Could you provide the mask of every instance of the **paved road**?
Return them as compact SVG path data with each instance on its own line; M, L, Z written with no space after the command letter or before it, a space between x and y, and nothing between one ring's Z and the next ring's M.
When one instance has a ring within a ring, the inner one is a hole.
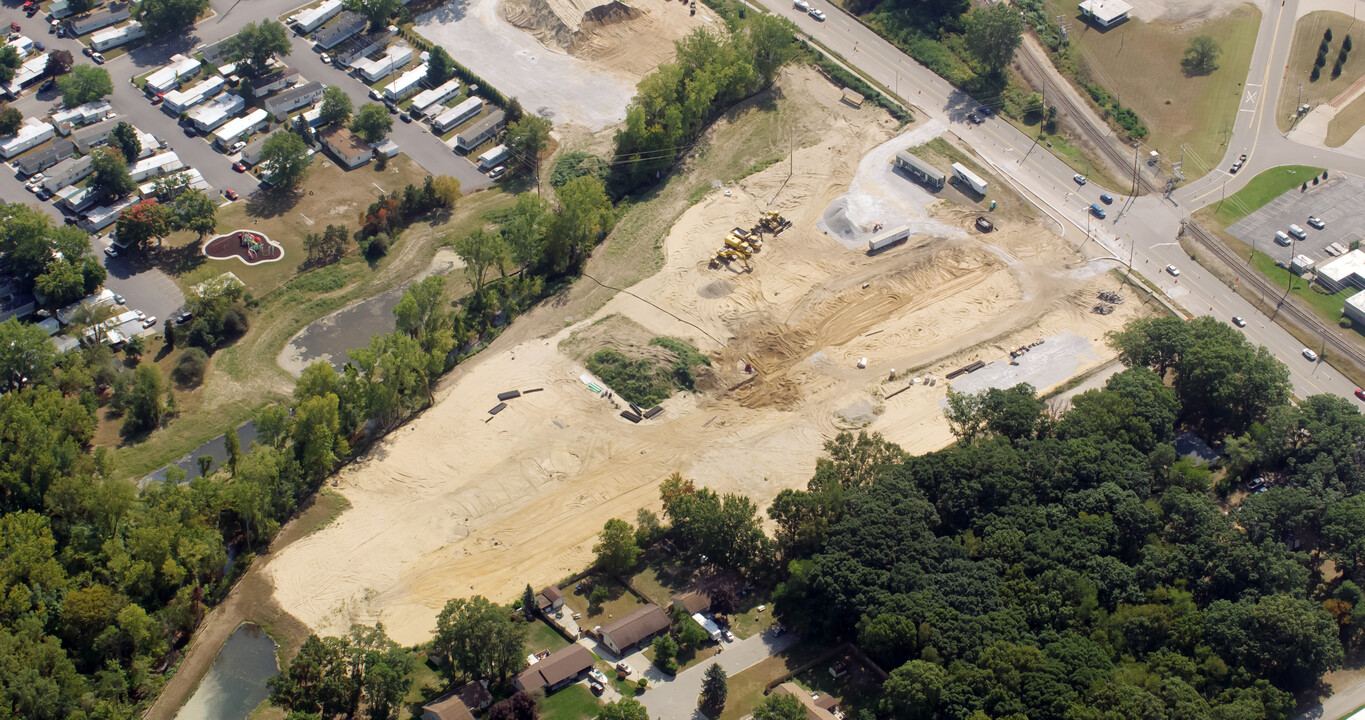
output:
M707 661L701 662L671 678L651 666L646 676L650 681L649 690L640 697L651 717L660 720L705 720L705 716L696 708L706 668L714 662L720 663L730 677L788 648L798 640L794 633L789 632L775 638L764 632L725 646L725 650Z
M1303 344L1195 263L1180 248L1176 236L1187 206L1157 197L1125 198L1128 188L1107 190L1118 197L1104 221L1092 217L1087 210L1106 189L1091 183L1081 186L1072 181L1073 170L1009 124L993 117L977 127L966 123L966 117L977 105L967 96L825 0L810 0L828 15L828 22L819 22L777 0L766 0L770 8L795 22L802 31L814 37L867 74L920 108L920 113L947 123L992 166L1059 223L1073 243L1096 242L1111 254L1117 266L1129 264L1192 315L1209 314L1225 321L1238 314L1250 321L1244 331L1251 340L1267 347L1289 367L1295 392L1302 396L1326 392L1352 397L1355 386L1325 362L1311 363L1299 355ZM1161 269L1170 263L1182 271L1178 278Z

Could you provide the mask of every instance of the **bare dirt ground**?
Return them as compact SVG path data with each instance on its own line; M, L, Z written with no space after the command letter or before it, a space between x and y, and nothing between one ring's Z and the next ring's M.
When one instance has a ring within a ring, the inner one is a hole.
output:
M1133 298L1108 317L1089 313L1095 292L1118 284L1030 218L997 218L998 231L985 236L967 230L977 212L931 199L895 175L876 190L902 213L918 212L924 232L899 248L870 257L820 232L816 224L851 187L874 183L885 168L859 168L866 155L895 147L893 131L876 112L838 109L838 90L803 71L783 76L783 103L808 104L820 141L737 183L713 190L675 223L663 241L664 267L591 313L534 336L513 332L461 368L438 395L436 404L333 480L352 506L326 529L290 546L268 566L279 604L317 632L342 632L350 623L382 620L396 641L413 644L429 638L436 614L449 598L477 594L510 601L525 585L555 581L588 563L595 535L607 517L634 518L637 508L657 506L657 484L675 470L721 492L744 492L764 507L780 489L806 485L824 441L843 429L867 426L916 453L936 449L951 441L940 407L949 385L919 383L888 401L884 396L911 383L907 376L942 375L974 359L995 360L1038 337L1075 336L1075 373L1112 358L1101 334L1144 310ZM714 359L697 388L664 401L664 414L636 426L582 382L584 345L635 342L656 334L685 338ZM729 227L751 225L763 209L777 209L794 222L793 228L767 242L748 272L707 266ZM499 391L533 389L495 416L488 415ZM595 323L612 316L626 329L619 337Z
M714 12L700 4L694 17L683 3L648 0L631 6L617 1L598 4L592 0L473 0L446 4L417 18L415 30L448 50L452 56L508 96L517 97L526 109L553 119L557 125L575 124L595 133L623 120L637 82L655 66L673 57L673 42L699 27L713 27L718 21Z

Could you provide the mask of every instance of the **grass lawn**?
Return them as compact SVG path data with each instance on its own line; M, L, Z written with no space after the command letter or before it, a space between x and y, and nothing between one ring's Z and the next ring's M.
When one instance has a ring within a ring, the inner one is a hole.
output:
M601 703L584 684L573 684L540 700L537 706L540 720L587 720L595 716L601 707Z
M758 596L750 595L749 597L740 599L740 607L743 611L730 617L730 629L738 638L743 639L767 630L774 622L772 603L764 604L764 610L760 611L756 608L763 603L755 602L751 604L746 601L751 600L756 600Z
M1365 94L1362 94L1343 107L1329 123L1325 143L1329 147L1339 147L1350 139L1365 123Z
M1201 21L1187 21L1175 26L1161 22L1150 23L1133 18L1112 29L1102 32L1079 17L1076 5L1072 0L1046 0L1050 16L1063 16L1071 23L1072 59L1076 62L1078 77L1098 84L1117 96L1122 104L1133 109L1151 133L1142 141L1170 157L1179 153L1181 143L1189 144L1185 161L1191 165L1219 163L1238 110L1261 15L1254 7L1245 3L1223 17ZM1217 69L1208 75L1187 77L1179 62L1193 37L1201 35L1211 36L1222 49Z
M726 706L717 720L738 720L752 713L754 709L764 698L764 690L767 685L813 659L827 648L802 641L779 654L770 657L728 678L728 697Z
M1275 167L1260 173L1241 189L1224 200L1200 211L1205 214L1221 228L1226 228L1259 209L1284 193L1299 187L1304 183L1321 174L1324 169L1310 166L1293 165Z
M616 579L596 579L597 584L604 584L608 589L608 599L598 608L593 608L594 612L589 612L589 599L587 594L580 590L565 588L565 604L575 612L583 613L579 623L580 627L590 628L596 625L605 625L628 614L643 605L633 593Z
M1331 101L1365 74L1365 54L1354 48L1349 54L1340 76L1333 80L1331 71L1346 35L1352 34L1353 46L1365 37L1365 25L1353 27L1354 19L1349 15L1333 11L1315 11L1302 16L1296 23L1283 86L1276 107L1276 121L1281 132L1292 128L1296 115L1295 108L1301 104L1317 105ZM1326 63L1316 81L1311 79L1311 72L1325 32L1330 29L1333 34L1326 57ZM1354 127L1361 127L1358 121Z
M1359 291L1353 288L1329 295L1312 288L1308 280L1295 275L1288 270L1277 266L1272 257L1258 250L1253 252L1251 264L1277 286L1282 288L1288 286L1292 278L1293 286L1289 293L1299 298L1311 307L1325 320L1334 325L1342 316L1343 305L1346 299Z
M682 591L686 585L678 579L685 578L686 574L677 563L666 560L652 562L630 579L631 584L637 591L656 604L666 608L670 603L672 596Z
M256 297L262 297L275 290L294 277L304 259L303 240L308 233L322 231L329 223L356 227L361 213L384 191L400 190L408 184L421 185L428 173L404 154L390 160L386 169L379 172L374 162L350 171L344 171L321 151L313 157L313 169L299 196L283 202L269 193L253 196L220 208L217 221L219 234L244 229L262 232L285 249L284 257L278 261L249 266L237 259L209 260L203 256L197 234L190 232L174 233L164 241L172 258L164 267L183 289L228 270L233 271Z
M535 620L530 626L524 646L528 654L546 650L553 652L569 645L567 640L543 620Z
M410 677L410 683L408 691L401 704L400 718L409 717L415 717L408 710L431 700L438 696L446 688L446 679L434 668L426 662L426 653L411 653L413 671Z

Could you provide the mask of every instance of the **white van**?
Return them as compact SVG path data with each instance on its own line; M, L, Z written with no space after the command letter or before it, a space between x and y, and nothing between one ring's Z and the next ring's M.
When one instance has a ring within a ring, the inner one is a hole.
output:
M1286 247L1291 245L1291 239L1284 231L1277 231L1275 235L1275 242L1280 245Z
M1296 224L1291 224L1288 229L1289 233L1299 240L1306 240L1306 231Z

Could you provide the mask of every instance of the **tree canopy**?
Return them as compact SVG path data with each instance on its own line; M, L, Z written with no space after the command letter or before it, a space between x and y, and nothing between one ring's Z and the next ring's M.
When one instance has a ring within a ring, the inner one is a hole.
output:
M307 177L310 171L312 158L308 154L308 147L297 134L289 132L275 132L262 145L260 163L268 180L274 188L285 191L296 189Z
M281 23L269 19L256 23L246 23L238 33L227 40L223 46L225 57L242 64L242 72L251 77L259 77L269 73L269 60L290 55L291 47L287 31Z
M71 68L71 72L57 79L58 87L62 95L63 103L68 108L74 107L98 100L112 93L113 85L108 71L103 68L90 65L77 65Z

